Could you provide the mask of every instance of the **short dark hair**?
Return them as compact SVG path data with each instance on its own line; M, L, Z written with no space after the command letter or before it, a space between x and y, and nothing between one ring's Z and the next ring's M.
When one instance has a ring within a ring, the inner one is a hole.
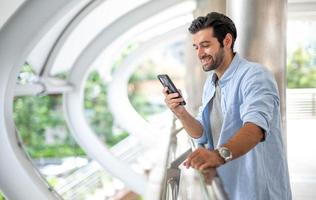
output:
M214 37L216 37L222 47L224 46L223 41L227 33L231 34L233 38L231 49L233 50L234 44L237 37L237 31L234 23L230 18L223 14L215 12L210 12L212 13L209 13L205 16L201 16L192 21L191 25L188 29L191 34L194 34L201 30L212 27L214 33Z

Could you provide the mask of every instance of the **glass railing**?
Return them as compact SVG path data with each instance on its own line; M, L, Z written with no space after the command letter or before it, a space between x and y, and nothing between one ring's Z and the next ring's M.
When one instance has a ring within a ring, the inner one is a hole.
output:
M179 150L177 138L178 134L185 134L182 128L178 129L175 128L175 120L172 128L170 141L168 149L167 162L165 173L160 196L160 200L189 200L193 199L214 200L228 200L227 195L223 187L222 182L215 169L209 169L202 172L197 170L187 169L181 165L188 155L197 148L192 142L188 142L187 149L178 154Z

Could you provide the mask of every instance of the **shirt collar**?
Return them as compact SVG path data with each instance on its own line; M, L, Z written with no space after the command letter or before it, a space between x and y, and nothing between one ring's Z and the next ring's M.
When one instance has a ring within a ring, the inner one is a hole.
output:
M211 76L211 81L212 85L214 85L215 87L217 80L218 82L218 78L217 75L213 70Z
M223 75L219 81L220 86L221 85L223 85L230 79L231 79L235 72L238 67L239 63L240 63L241 59L238 53L235 53L235 54L232 61L229 66L226 70ZM213 74L212 81L214 85L215 83L216 78L217 78L215 73L214 72L215 76L215 78Z

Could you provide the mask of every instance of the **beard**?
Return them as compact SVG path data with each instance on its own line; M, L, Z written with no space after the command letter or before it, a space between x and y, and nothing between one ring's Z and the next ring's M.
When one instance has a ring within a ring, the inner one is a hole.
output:
M210 62L203 65L202 66L204 71L206 72L217 69L223 62L225 54L224 51L223 47L222 49L221 47L217 53L216 53L214 57L210 55L206 55L201 58L202 59L209 58Z

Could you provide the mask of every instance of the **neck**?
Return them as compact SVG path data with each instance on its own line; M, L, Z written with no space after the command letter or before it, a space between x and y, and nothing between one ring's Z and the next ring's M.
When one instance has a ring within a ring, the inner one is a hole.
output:
M215 72L219 80L220 80L223 75L225 72L229 67L233 59L234 55L235 54L231 51L228 52L227 51L221 65L215 70Z

